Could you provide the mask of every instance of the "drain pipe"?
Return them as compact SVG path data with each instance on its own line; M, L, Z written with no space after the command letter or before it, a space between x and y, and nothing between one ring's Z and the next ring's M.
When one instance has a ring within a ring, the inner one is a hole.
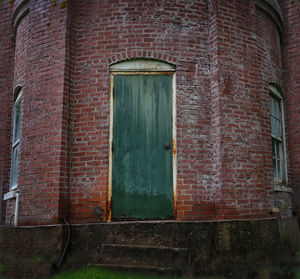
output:
M19 190L16 190L16 196L15 207L14 222L14 227L18 226L18 222L19 208Z

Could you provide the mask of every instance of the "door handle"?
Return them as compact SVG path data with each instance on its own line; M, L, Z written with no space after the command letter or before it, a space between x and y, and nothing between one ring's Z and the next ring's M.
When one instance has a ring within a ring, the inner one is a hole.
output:
M170 141L169 143L168 141L164 143L164 149L166 149L166 150L170 148L171 146Z

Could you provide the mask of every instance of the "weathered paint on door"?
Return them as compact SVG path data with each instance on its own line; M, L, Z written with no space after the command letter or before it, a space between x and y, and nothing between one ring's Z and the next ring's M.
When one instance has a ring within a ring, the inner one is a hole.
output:
M113 85L113 143L112 176L112 219L148 219L173 218L173 181L172 158L172 74L158 74L142 75L132 74L134 75L115 75Z

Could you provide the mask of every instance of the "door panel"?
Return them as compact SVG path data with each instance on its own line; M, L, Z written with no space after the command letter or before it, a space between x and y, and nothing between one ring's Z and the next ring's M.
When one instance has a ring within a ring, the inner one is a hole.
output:
M172 75L114 75L113 110L113 139L112 172L112 218L119 219L128 219L132 218L143 219L172 218L173 214L173 181L172 158ZM164 143L171 143L169 147Z

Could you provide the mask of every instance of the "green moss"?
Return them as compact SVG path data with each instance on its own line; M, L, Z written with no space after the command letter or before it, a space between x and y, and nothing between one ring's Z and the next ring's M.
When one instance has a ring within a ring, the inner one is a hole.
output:
M0 272L4 272L5 271L5 267L1 264L0 265ZM0 276L0 278L1 278L1 277Z
M59 274L53 277L53 279L83 279L87 278L92 279L172 279L169 277L163 276L147 275L139 273L132 273L112 271L108 270L89 267L90 268L86 268L70 273L65 273Z
M57 0L53 0L52 6L56 6L57 4Z
M67 6L67 0L66 0L62 1L62 3L60 5L61 10L62 8L66 8Z
M32 258L32 262L37 263L41 263L47 261L41 257L37 255Z
M14 4L14 0L9 0L10 5L13 5ZM4 0L0 0L0 6L3 4Z
M296 1L297 0L290 0L290 4L292 4L292 5L296 3L297 2L299 2L299 6L300 4L300 0Z
M49 22L48 22L44 25L48 27L49 27L51 23Z

